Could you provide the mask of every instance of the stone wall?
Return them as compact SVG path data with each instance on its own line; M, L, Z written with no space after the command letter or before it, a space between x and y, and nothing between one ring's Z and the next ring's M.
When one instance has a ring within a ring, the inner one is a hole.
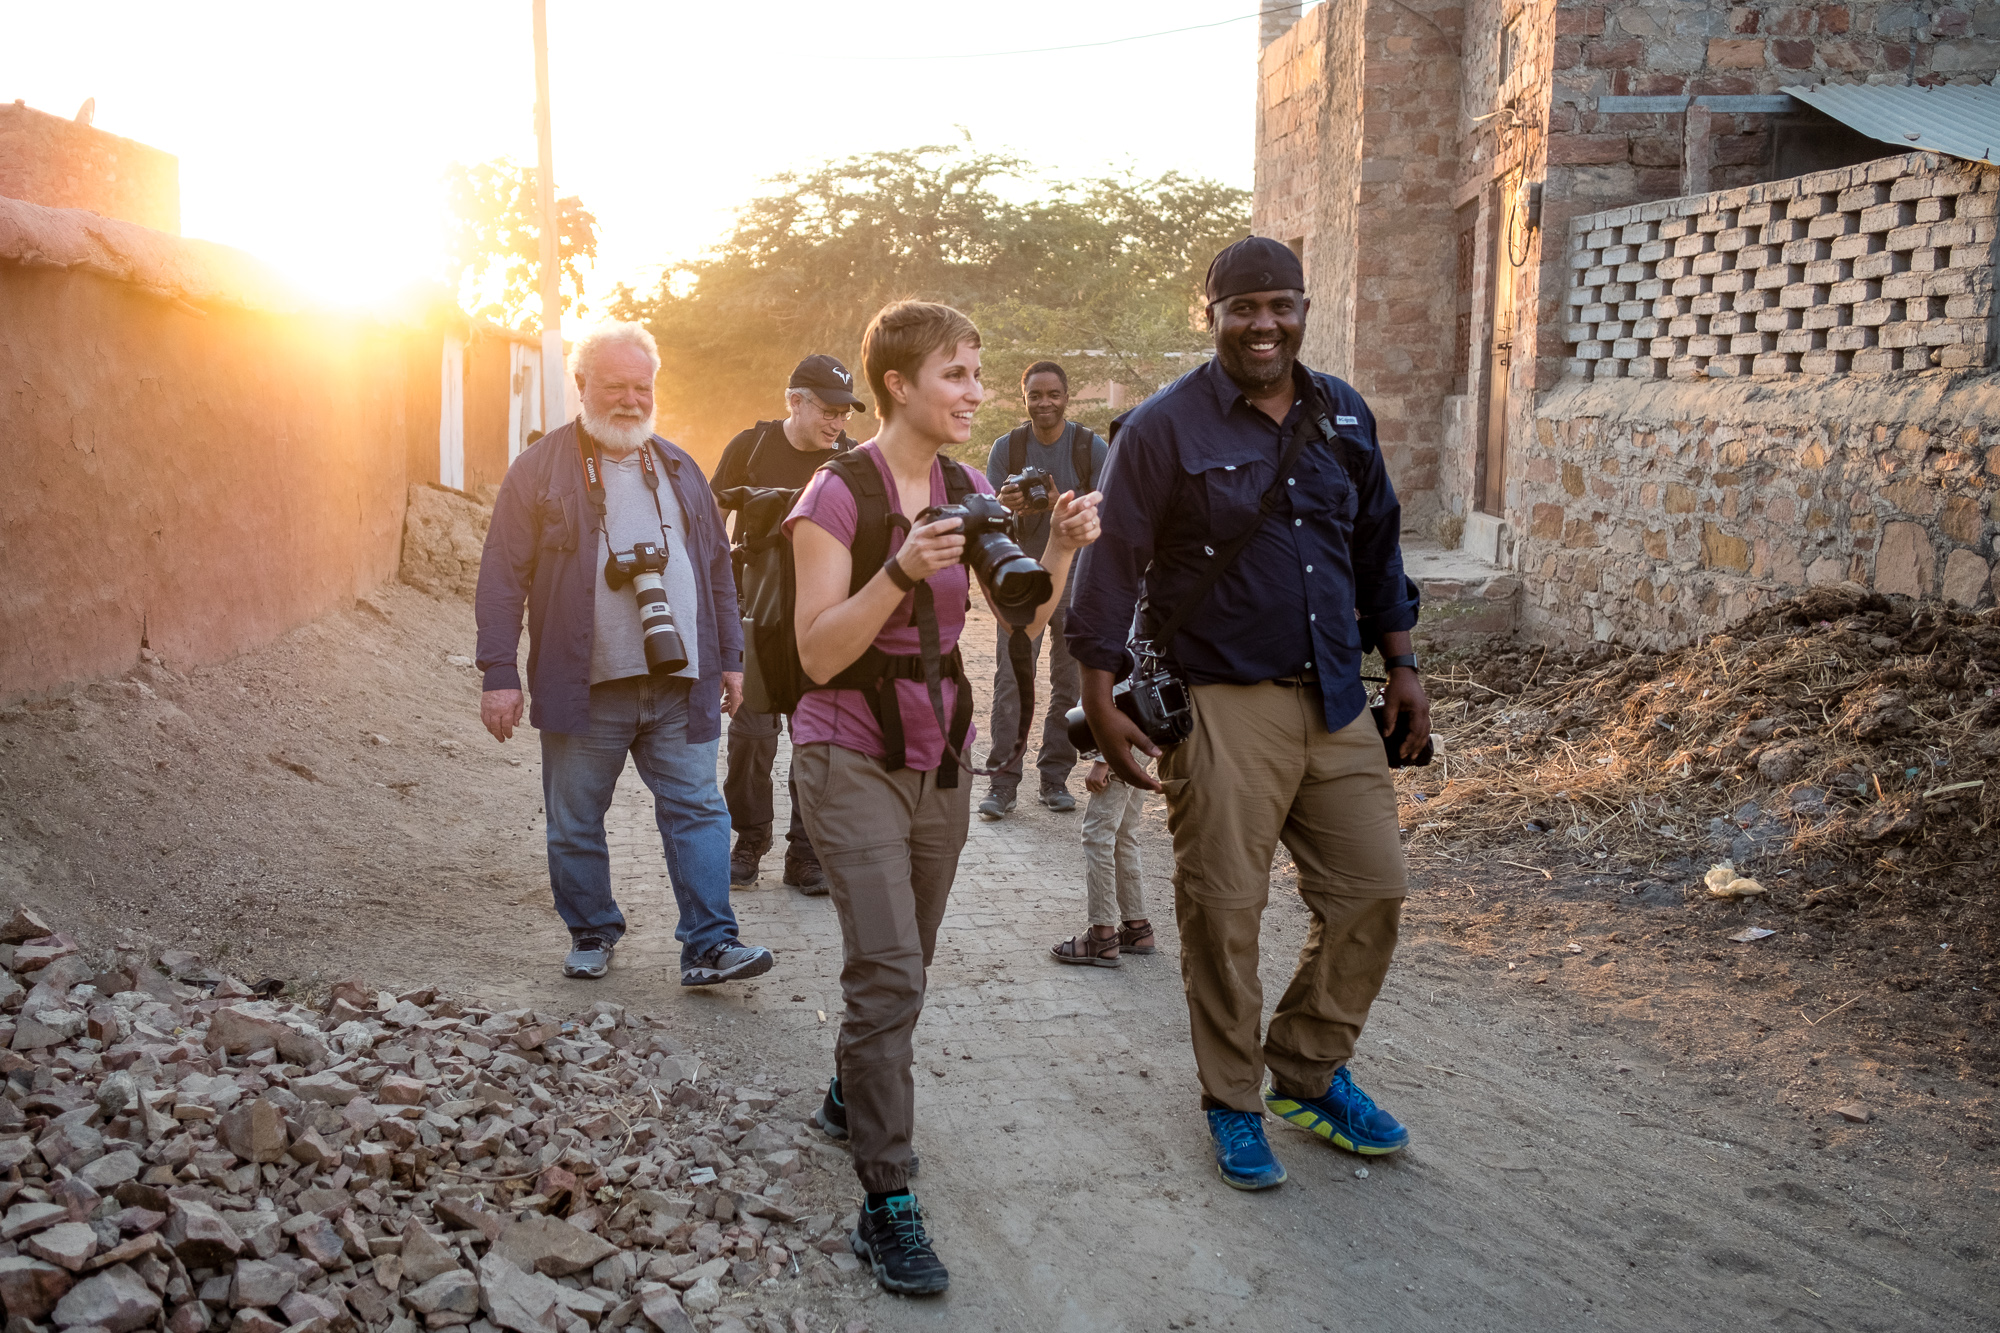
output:
M1254 233L1294 244L1306 264L1310 284L1314 274L1313 238L1320 187L1320 133L1323 101L1326 95L1324 26L1329 7L1320 4L1262 48L1259 57L1256 157L1252 208ZM1266 21L1278 11L1266 10Z
M1453 378L1454 290L1436 281L1438 268L1451 262L1456 237L1451 200L1459 119L1457 36L1463 9L1455 0L1376 1L1365 6L1320 5L1266 47L1261 54L1257 187L1253 199L1253 230L1295 244L1305 259L1312 306L1303 354L1309 364L1349 379L1376 412L1384 456L1404 504L1406 523L1426 532L1436 525L1443 423L1440 407Z
M30 108L18 101L0 107L0 195L53 208L81 209L177 235L181 227L177 158L156 148Z
M1924 152L1748 187L1576 217L1569 226L1568 373L1597 378L1709 378L1978 368L1991 362L1996 221L2000 203L2000 170Z
M1888 593L1945 598L1968 607L1991 605L1996 595L1993 541L2000 519L2000 375L1930 371L1909 375L1696 381L1570 380L1544 396L1518 483L1522 526L1518 563L1527 588L1521 619L1529 634L1573 644L1594 639L1665 648L1722 628L1753 609L1810 588L1850 580Z
M1464 15L1461 0L1399 0L1367 6L1357 244L1358 254L1351 379L1375 412L1384 458L1403 502L1405 526L1432 533L1439 517L1440 454L1444 436L1443 399L1453 388L1454 286L1438 279L1452 271L1456 240L1452 201L1460 117L1458 41Z

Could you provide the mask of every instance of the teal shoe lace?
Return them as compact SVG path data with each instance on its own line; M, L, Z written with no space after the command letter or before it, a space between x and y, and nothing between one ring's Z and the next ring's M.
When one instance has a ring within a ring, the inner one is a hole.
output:
M912 1194L885 1200L881 1215L900 1246L912 1257L919 1254L935 1257L922 1221L922 1211Z

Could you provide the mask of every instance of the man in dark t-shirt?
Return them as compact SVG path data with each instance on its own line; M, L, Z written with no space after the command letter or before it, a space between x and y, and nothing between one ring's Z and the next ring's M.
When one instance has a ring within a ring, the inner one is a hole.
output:
M743 486L800 489L827 458L854 445L843 429L851 411L864 405L852 390L852 375L833 356L813 355L797 364L786 390L787 418L760 422L735 436L724 450L711 483L716 493ZM728 729L728 768L723 792L738 839L731 857L731 886L743 887L756 883L762 858L772 845L774 812L771 782L782 715L753 713L745 707L732 718ZM791 787L791 811L783 883L813 897L829 892L799 810L795 787Z

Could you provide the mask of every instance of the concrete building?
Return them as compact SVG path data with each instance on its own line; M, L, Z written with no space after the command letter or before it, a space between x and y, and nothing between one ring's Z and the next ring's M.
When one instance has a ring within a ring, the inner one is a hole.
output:
M1762 491L1796 469L1755 464L1741 428L1779 426L1763 397L1724 381L1763 382L1795 417L1813 412L1809 382L1890 435L1947 400L1968 411L1991 363L1993 167L1930 154L1901 157L1945 99L1914 102L1909 136L1878 134L1887 93L1990 82L2000 60L2000 13L1935 3L1812 6L1718 0L1376 0L1310 5L1267 0L1261 37L1254 228L1300 250L1313 296L1306 359L1351 380L1371 401L1413 533L1519 573L1524 627L1559 638L1682 639L1833 571L1878 583L1876 527L1891 521L1850 492L1878 488L1857 460L1843 474L1840 511L1853 539L1824 548L1833 510ZM1687 435L1688 459L1624 458L1625 480L1643 470L1622 510L1597 494L1622 488L1603 473L1611 418L1658 442L1633 412L1642 379L1660 381L1645 418L1710 424ZM1924 528L1936 550L1888 581L1937 595L1956 540ZM1725 510L1792 525L1746 541L1740 562ZM1959 557L1958 593L1991 556L1987 524ZM1651 548L1647 603L1636 568L1597 558L1602 548ZM1860 115L1816 94L1826 85L1857 84ZM1845 425L1833 422L1821 467L1840 471ZM1695 463L1693 453L1744 454L1749 470ZM1936 244L1914 244L1917 216L1948 228ZM1939 501L1988 506L1983 481ZM1668 486L1686 514L1662 521ZM1677 605L1661 610L1662 573Z

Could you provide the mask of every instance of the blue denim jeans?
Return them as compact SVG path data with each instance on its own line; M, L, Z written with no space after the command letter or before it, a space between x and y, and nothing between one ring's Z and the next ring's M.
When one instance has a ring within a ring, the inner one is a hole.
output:
M590 689L590 728L584 733L541 732L549 871L556 909L573 934L594 933L616 941L625 931L625 920L611 892L604 819L629 753L653 796L668 872L680 914L674 937L681 942L683 967L719 945L736 943L737 926L730 903L729 858L730 818L716 781L718 739L695 745L686 742L690 679L646 676L603 682Z

